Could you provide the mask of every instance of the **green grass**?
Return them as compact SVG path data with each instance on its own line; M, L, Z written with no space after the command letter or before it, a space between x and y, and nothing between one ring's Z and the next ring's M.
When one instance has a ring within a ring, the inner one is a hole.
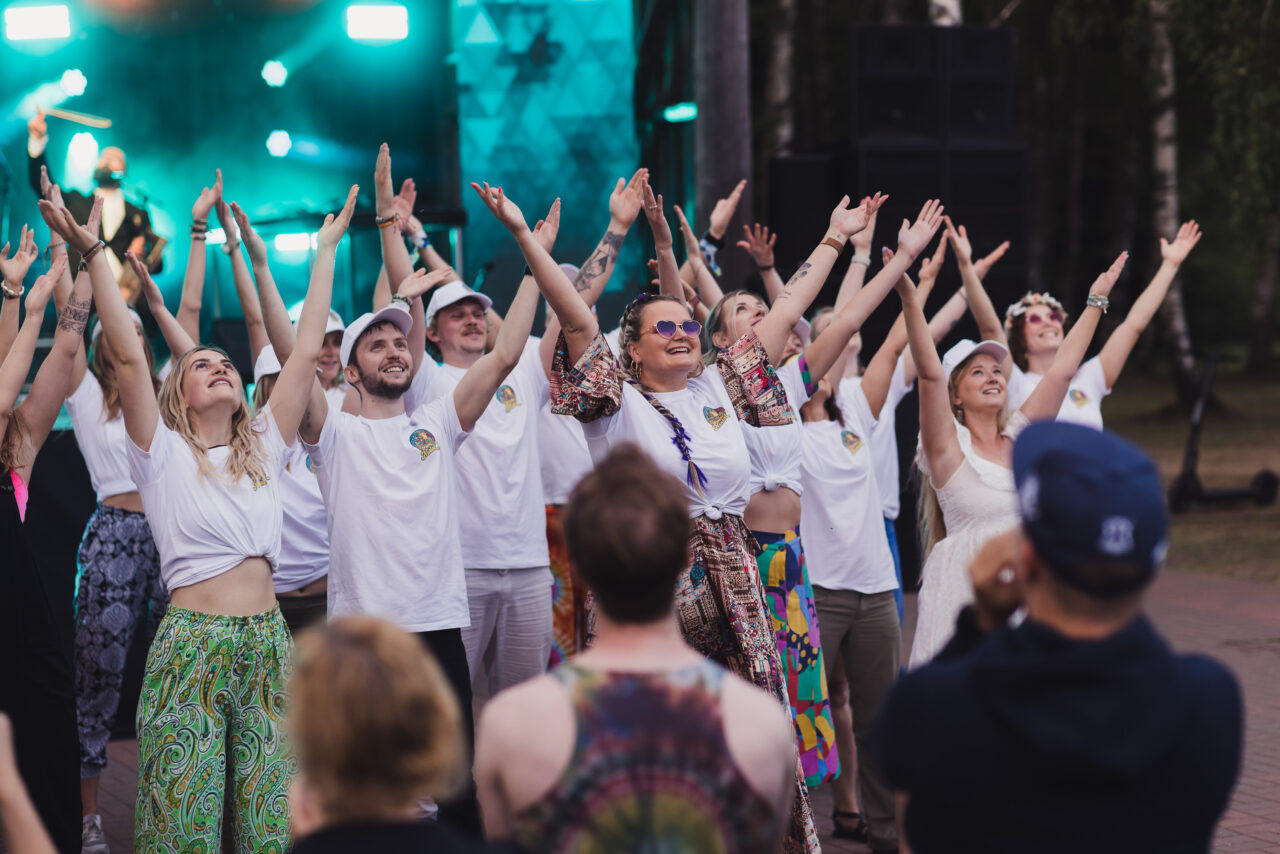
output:
M1262 381L1237 375L1219 373L1214 385L1214 395L1223 406L1206 414L1200 445L1199 476L1206 489L1247 486L1258 470L1266 468L1280 474L1280 377ZM1173 517L1173 529L1168 568L1280 585L1280 504L1260 509L1248 502L1230 505L1198 508ZM1172 387L1164 377L1122 376L1114 393L1104 401L1103 410L1107 427L1142 446L1155 458L1167 486L1180 471L1189 430L1189 418L1175 408Z

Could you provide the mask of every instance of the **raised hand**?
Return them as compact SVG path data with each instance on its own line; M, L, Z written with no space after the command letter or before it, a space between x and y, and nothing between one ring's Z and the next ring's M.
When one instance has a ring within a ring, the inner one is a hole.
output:
M471 186L475 190L492 214L510 231L514 234L528 228L527 222L522 212L503 192L501 187L492 187L486 183L478 184L472 181Z
M945 257L947 242L945 238L940 240L933 254L922 262L918 275L918 280L922 283L926 281L935 281L941 271Z
M408 178L403 181L400 191L391 202L394 213L399 217L401 223L408 223L413 217L413 213L416 200L416 184L412 178Z
M41 187L40 191L41 197L52 201L49 194L52 188L55 186L48 174L47 166L42 165L40 183Z
M943 217L946 226L944 234L955 252L959 263L971 262L972 254L972 247L965 228L963 225L956 229L949 217Z
M709 231L715 238L723 238L739 204L747 183L745 178L738 183L727 197L719 200L714 205L709 218Z
M872 217L889 197L878 192L874 196L863 200L861 204L856 207L849 207L850 201L849 196L845 195L833 210L830 217L830 228L848 238L864 230L870 223Z
M418 270L401 282L396 292L400 296L413 299L431 290L442 283L458 278L456 272L450 267L445 267L431 272L424 268Z
M253 228L247 216L237 203L232 202L230 208L239 232L240 239L248 253L252 264L265 264L267 260L267 251L266 244Z
M203 187L192 209L192 217L194 221L207 221L210 212L214 206L222 197L223 182L221 170L216 169L216 179L212 187Z
M86 230L97 239L102 234L101 229L101 222L102 208L101 197L95 197L95 202L91 207L85 226Z
M393 184L391 168L391 161L388 144L384 143L380 146L375 167L375 204L377 215L382 218L396 214L395 205L396 197Z
M148 304L153 307L159 305L163 306L163 296L151 275L145 263L138 257L136 253L131 250L125 254L126 261L135 273Z
M226 246L233 248L239 242L236 221L227 203L220 196L215 203L215 212L220 225L224 232Z
M97 244L96 230L92 231L78 224L65 206L53 204L46 200L40 200L38 204L42 217L52 230L59 234L73 247L82 254ZM95 196L89 219L90 224L95 224L101 217L102 196Z
M997 261L1004 256L1011 244L1006 240L996 247L992 252L980 259L973 262L974 269L980 279L985 277Z
M34 231L25 225L21 229L19 246L12 258L8 257L10 244L6 243L0 251L0 278L14 285L22 285L28 272L38 255L38 251L36 247Z
M346 232L353 214L359 189L358 185L352 185L343 208L337 215L329 214L326 218L317 235L317 249L335 249L338 243Z
M43 314L56 284L61 276L67 263L66 255L59 255L51 264L49 270L38 278L28 293L25 303L27 314L39 317Z
M877 218L877 212L872 212L866 227L853 236L851 240L855 255L870 258L874 239L874 234Z
M643 193L645 214L654 237L655 247L659 250L670 249L673 245L673 239L669 224L663 212L663 198L660 194L655 197L651 186L646 178L643 185Z
M777 234L771 234L769 228L755 222L754 228L743 225L745 239L738 241L736 245L750 253L758 268L768 268L774 266L774 246Z
M1099 276L1090 287L1090 295L1108 296L1115 284L1127 261L1129 252L1125 251L1120 254L1110 267Z
M29 135L37 139L41 139L47 136L47 124L44 110L38 106L36 113L28 122Z
M681 207L677 205L673 208L676 215L686 250L687 259L691 265L699 265L704 263L697 236L688 222Z
M612 222L624 229L629 229L636 219L644 203L643 186L648 179L649 171L645 168L639 168L627 183L620 177L609 199L609 210Z
M910 224L905 218L902 222L898 237L898 252L908 252L913 258L919 255L927 246L943 222L943 206L939 200L928 200L923 206L915 222Z
M1180 265L1199 241L1202 235L1198 224L1194 219L1182 224L1172 244L1162 237L1160 242L1162 259L1175 265Z
M561 213L561 201L558 197L553 203L547 214L545 219L538 221L533 230L534 236L545 251L550 255L559 232Z

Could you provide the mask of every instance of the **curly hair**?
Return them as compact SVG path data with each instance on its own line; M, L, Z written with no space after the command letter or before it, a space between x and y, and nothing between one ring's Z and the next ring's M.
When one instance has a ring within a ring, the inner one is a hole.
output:
M199 352L214 352L226 357L226 352L218 347L198 345L177 358L172 370L161 385L157 400L161 417L166 426L178 433L186 442L197 459L200 474L214 477L215 472L208 458L208 446L199 438L190 422L188 405L182 388L183 380L193 358ZM252 425L252 416L247 402L241 394L238 405L231 417L230 454L221 474L229 483L236 483L246 474L257 483L267 479L264 463L265 454L260 437Z

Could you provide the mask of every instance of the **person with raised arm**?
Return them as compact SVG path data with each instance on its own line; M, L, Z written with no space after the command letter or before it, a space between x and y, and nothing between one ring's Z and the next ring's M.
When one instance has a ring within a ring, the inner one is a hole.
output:
M237 372L225 352L199 345L180 355L156 398L138 338L99 242L63 208L41 201L45 221L86 258L104 331L113 343L132 472L156 541L171 602L148 657L137 718L139 770L135 839L139 851L219 847L224 815L233 822L237 851L282 849L287 845L289 821L286 789L294 766L280 727L292 645L270 583L280 550L281 513L278 481L286 453L306 413L332 282L335 249L350 221L358 188L352 187L341 214L328 217L318 235L317 258L300 326L302 335L263 413L251 418ZM188 746L183 752L170 749L179 740Z
M18 305L24 292L27 273L38 256L34 231L24 225L21 231L19 245L13 256L9 257L11 245L7 242L0 251L0 292L4 298L0 302L0 361L7 354L17 336L19 328Z
M1124 253L1092 284L1085 311L1059 349L1039 386L1017 410L1009 413L1004 369L1009 352L1000 341L960 341L940 360L926 325L917 291L900 289L913 358L919 374L921 449L917 462L922 476L920 504L925 557L916 629L908 666L915 667L928 661L944 646L953 631L956 615L973 597L966 571L969 562L987 537L1016 523L1016 501L1008 459L1016 435L1031 421L1053 418L1060 408L1128 256Z
M948 223L947 235L955 251L973 313L986 338L1003 342L1009 349L1010 365L1006 366L1008 389L1008 404L1011 409L1019 408L1041 381L1064 343L1069 317L1061 302L1049 294L1029 292L1006 309L1002 323L981 285L976 263L969 263L971 244L964 226L953 227ZM1160 238L1162 263L1147 287L1141 292L1123 321L1111 332L1097 356L1084 362L1073 377L1056 419L1102 429L1101 401L1110 394L1139 338L1153 318L1184 261L1203 235L1197 221L1183 223L1173 241ZM1110 306L1108 300L1101 305L1104 315Z
M635 299L623 313L618 360L608 348L594 314L535 238L518 208L497 188L477 188L485 204L513 235L563 327L551 373L554 410L582 420L593 457L600 460L618 442L634 442L687 484L694 527L690 540L690 565L679 577L676 609L684 636L695 649L773 694L779 703L789 709L785 682L755 563L756 544L742 517L749 498L750 469L742 425L779 426L791 423L791 412L769 356L782 352L789 330L823 282L820 275L809 276L813 260L784 288L779 308L723 349L711 366L702 361L699 326L684 303L670 228L662 212L662 199L645 186L645 212L655 236L661 294ZM797 759L795 804L785 850L814 850L818 847L802 771ZM835 253L866 223L867 207L847 208L848 198L832 214L830 231L815 253Z

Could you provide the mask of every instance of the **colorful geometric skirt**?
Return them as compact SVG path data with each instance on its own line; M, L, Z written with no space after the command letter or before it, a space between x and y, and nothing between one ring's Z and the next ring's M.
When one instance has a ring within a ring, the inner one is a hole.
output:
M824 662L813 592L806 568L803 548L798 529L793 529L781 534L752 531L762 548L757 563L784 673L796 731L797 749L808 787L820 785L835 778L840 770L832 723Z

